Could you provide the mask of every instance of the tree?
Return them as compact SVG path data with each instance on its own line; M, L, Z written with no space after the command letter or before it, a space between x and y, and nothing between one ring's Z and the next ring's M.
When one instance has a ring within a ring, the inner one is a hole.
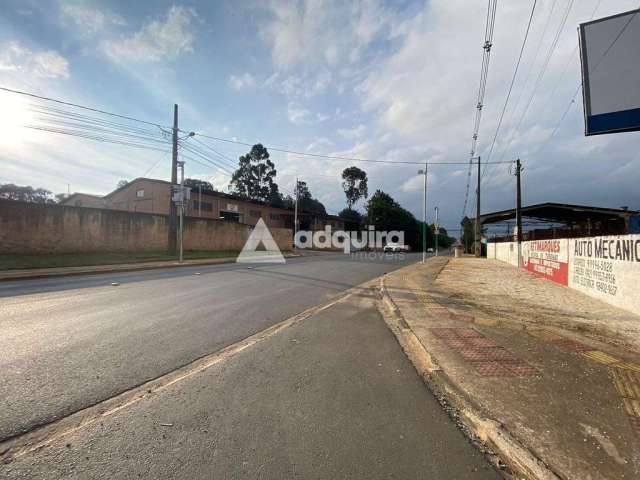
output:
M366 172L354 166L345 169L342 173L343 182L342 186L346 196L348 208L351 209L355 203L362 198L367 198L368 196L367 176Z
M20 186L13 184L0 184L0 198L5 199L12 200L35 203L55 203L55 200L51 191L41 188L34 188L30 186Z
M361 226L363 221L363 217L361 213L356 210L346 208L338 213L338 216L344 220L345 224L345 230L351 231L352 230L359 230Z
M186 187L190 187L193 191L197 191L200 186L204 190L211 191L215 191L213 185L209 182L197 179L188 178L184 180L184 184Z
M475 220L469 218L465 216L461 223L462 229L461 242L464 248L465 253L473 253L473 251L475 240Z
M117 184L116 188L119 189L125 187L127 184L128 186L129 181L125 179L121 179Z
M232 192L244 198L265 201L282 199L278 191L278 187L274 180L276 176L276 171L274 163L270 161L267 149L262 144L256 144L251 149L249 153L240 157L238 169L234 172L229 187Z
M388 194L378 189L367 202L367 214L366 219L368 224L373 225L377 231L389 231L394 230L404 232L405 243L415 249L420 248L421 242L421 228L422 223L417 221L411 212L403 208ZM431 231L427 228L427 239L429 244Z
M298 181L297 187L298 191L298 207L300 211L312 213L319 215L326 215L326 209L324 205L318 200L313 197L310 191L306 182L302 181Z

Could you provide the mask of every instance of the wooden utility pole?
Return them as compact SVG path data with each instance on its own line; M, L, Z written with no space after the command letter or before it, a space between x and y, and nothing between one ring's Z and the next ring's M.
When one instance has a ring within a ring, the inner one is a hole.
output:
M481 241L481 231L480 218L481 198L481 159L479 155L477 158L477 184L476 207L475 236L475 257L481 257L482 252Z
M518 267L522 267L522 254L521 247L522 235L521 200L521 164L520 159L516 159L516 179L517 183L516 188L516 225L517 245L518 263Z
M171 181L170 207L169 220L168 243L168 251L169 255L177 255L177 208L173 200L173 193L174 187L177 183L178 146L178 105L174 103L174 117L172 133L172 141L173 145L172 152Z

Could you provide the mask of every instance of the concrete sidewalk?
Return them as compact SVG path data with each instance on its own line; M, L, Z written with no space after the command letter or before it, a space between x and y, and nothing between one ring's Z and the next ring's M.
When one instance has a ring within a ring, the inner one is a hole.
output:
M640 477L640 355L634 347L639 340L633 336L640 324L640 318L507 265L490 260L470 258L448 259L440 257L393 272L385 277L387 313L404 348L430 384L470 430L503 456L512 469L527 478L627 479ZM411 337L418 346L411 345Z
M230 263L235 262L237 257L229 257L225 258L210 258L185 260L181 263L176 260L143 262L120 264L92 265L86 266L21 269L0 271L0 282L41 278L59 277L92 274L120 272L148 270L157 269L186 267L204 265L212 265ZM286 258L299 257L301 254L286 253L282 255Z

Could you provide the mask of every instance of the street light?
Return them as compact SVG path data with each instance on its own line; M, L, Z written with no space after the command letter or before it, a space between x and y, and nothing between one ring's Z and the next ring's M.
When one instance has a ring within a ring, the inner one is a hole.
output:
M438 240L439 231L438 210L438 206L436 206L435 209L435 256L438 256Z
M428 165L425 161L425 168L418 171L418 174L424 175L423 201L423 218L422 241L422 263L425 263L426 257L426 222L427 200L427 183Z

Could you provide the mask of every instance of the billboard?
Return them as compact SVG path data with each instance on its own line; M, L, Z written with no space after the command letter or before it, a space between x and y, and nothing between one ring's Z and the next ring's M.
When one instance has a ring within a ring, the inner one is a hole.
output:
M640 9L580 24L579 28L585 124L585 135L591 135L640 130L640 47Z
M535 274L546 278L562 285L568 286L568 276L569 272L568 244L566 239L552 239L548 240L539 240L527 241L522 243L522 256L523 268Z

